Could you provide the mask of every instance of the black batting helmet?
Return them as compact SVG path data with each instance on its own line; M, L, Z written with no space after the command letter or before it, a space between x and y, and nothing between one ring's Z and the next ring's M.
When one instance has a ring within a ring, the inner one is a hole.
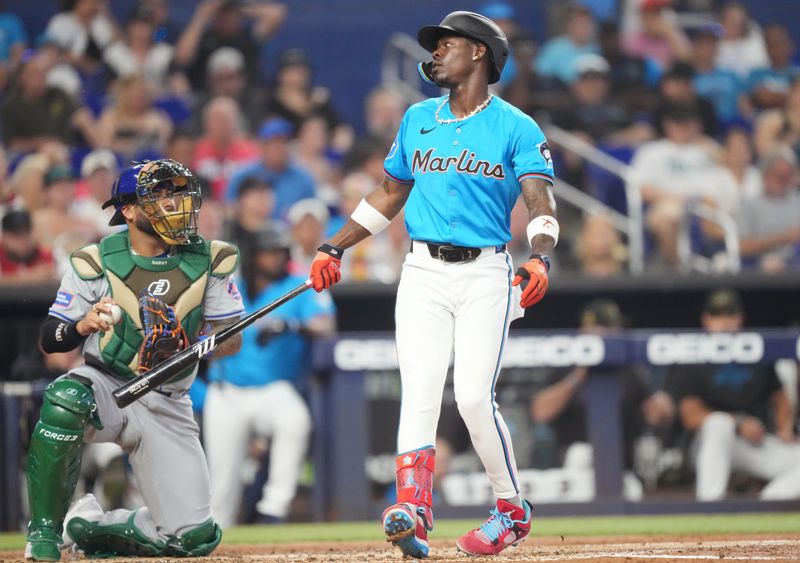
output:
M509 53L509 44L504 32L491 19L476 13L464 11L456 11L447 15L438 26L424 26L418 33L418 41L421 46L430 52L435 51L439 38L449 35L455 35L469 38L485 43L490 54L492 65L488 83L492 84L497 82L507 61Z

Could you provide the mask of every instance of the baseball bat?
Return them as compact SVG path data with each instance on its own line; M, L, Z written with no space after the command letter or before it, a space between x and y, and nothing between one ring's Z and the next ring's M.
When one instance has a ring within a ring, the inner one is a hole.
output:
M124 408L157 387L164 384L181 372L212 352L218 346L232 336L240 332L262 317L305 291L312 286L309 279L275 300L235 323L179 352L174 356L162 362L142 375L128 382L114 390L112 394L116 403L120 408Z

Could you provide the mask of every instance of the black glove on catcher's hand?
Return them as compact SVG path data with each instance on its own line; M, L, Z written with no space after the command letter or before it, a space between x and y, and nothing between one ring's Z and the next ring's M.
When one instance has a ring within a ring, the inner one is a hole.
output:
M139 364L138 371L142 374L186 347L188 341L185 333L176 314L175 309L152 295L145 289L140 294L139 302L142 327L144 335L144 340L139 351Z

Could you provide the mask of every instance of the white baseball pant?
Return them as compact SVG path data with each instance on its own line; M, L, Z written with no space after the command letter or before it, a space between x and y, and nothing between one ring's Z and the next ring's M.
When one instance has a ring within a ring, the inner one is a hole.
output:
M512 288L513 270L511 259L507 252L496 252L494 247L484 248L478 258L470 262L446 263L431 256L426 245L415 241L403 267L396 303L396 339L402 386L402 400L397 445L399 453L434 445L444 385L451 358L454 353L454 389L457 406L470 434L473 445L485 468L497 498L511 498L519 493L514 455L509 433L495 400L494 389L500 369L502 354L510 322L522 315L519 288Z
M214 519L223 528L236 525L243 487L241 468L247 457L250 438L256 434L270 438L269 477L256 508L259 513L284 518L296 493L300 469L307 450L312 424L311 417L305 402L293 386L288 381L278 381L259 387L242 387L225 383L210 384L205 402L203 419L204 439L211 477L211 505Z
M761 444L755 446L737 434L735 420L730 414L723 412L713 412L705 418L694 440L696 475L696 495L698 500L705 501L719 500L725 496L731 471L742 471L759 478L769 481L761 493L761 498L767 500L800 499L800 444L788 444L771 434L767 435Z

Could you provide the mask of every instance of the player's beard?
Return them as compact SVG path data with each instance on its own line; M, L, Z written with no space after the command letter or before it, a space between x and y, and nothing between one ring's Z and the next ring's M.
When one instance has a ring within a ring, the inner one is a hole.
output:
M149 219L142 213L137 213L136 216L135 224L138 230L155 238L159 240L163 240L153 226Z

